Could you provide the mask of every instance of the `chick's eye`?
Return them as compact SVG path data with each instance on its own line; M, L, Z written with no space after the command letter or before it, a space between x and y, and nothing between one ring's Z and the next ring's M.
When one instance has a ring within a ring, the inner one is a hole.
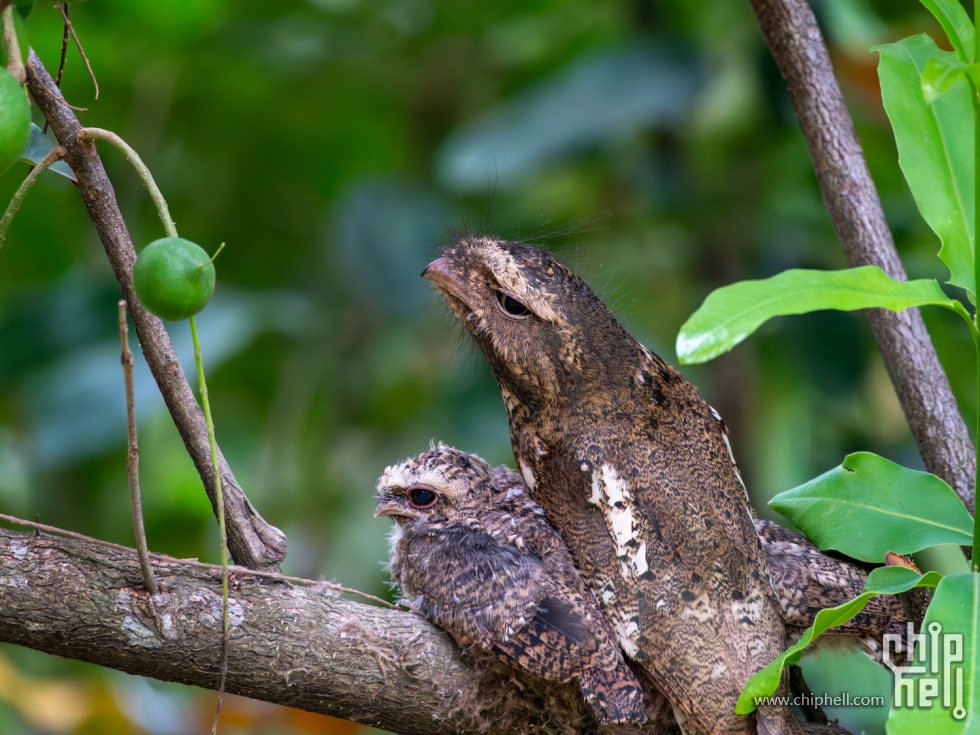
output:
M407 493L408 498L411 505L416 508L423 509L428 508L434 505L438 498L437 493L427 487L421 486L410 488Z
M530 310L526 305L502 291L497 291L497 300L500 307L506 315L513 317L525 317L531 314Z

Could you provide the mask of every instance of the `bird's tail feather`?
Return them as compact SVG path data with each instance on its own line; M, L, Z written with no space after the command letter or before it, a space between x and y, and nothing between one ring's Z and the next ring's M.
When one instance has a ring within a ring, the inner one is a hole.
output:
M585 671L578 676L578 682L584 697L592 708L597 720L604 723L646 723L645 709L642 690L625 663L621 663L619 668L612 671L605 671L597 667Z

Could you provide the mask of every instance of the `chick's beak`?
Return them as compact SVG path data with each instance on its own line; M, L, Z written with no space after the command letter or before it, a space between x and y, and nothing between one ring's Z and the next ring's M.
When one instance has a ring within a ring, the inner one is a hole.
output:
M406 513L405 503L400 503L394 499L386 497L382 497L377 506L374 513L375 518L383 516L390 517L396 519L403 518L403 519L420 517L418 515Z
M438 258L428 265L422 272L421 277L430 281L441 291L454 297L465 304L469 303L465 289L465 285L453 271L450 266L449 261L445 258Z
M383 516L391 516L395 510L393 502L389 500L382 498L377 505L373 516L376 518Z

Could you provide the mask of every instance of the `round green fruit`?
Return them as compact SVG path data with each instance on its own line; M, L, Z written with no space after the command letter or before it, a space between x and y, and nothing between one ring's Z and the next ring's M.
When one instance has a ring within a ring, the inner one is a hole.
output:
M20 13L14 13L13 18L14 28L22 61L26 66L29 53L29 39L24 18ZM7 56L5 44L0 41L0 67L7 67Z
M0 69L0 174L5 171L18 160L28 141L30 133L31 114L24 89L11 74L4 69Z
M136 292L144 307L153 314L167 320L182 320L195 315L207 305L213 293L215 284L215 269L210 257L201 247L185 239L177 237L168 237L154 241L140 252L133 269L133 281Z

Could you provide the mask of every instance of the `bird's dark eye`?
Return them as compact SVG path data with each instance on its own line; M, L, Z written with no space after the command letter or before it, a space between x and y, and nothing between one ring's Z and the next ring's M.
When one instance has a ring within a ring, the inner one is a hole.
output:
M428 508L434 505L438 499L437 493L428 487L422 486L409 488L407 494L410 504L414 507L420 509Z
M526 305L502 291L497 291L497 300L500 307L506 315L513 317L525 317L531 314L531 310Z

